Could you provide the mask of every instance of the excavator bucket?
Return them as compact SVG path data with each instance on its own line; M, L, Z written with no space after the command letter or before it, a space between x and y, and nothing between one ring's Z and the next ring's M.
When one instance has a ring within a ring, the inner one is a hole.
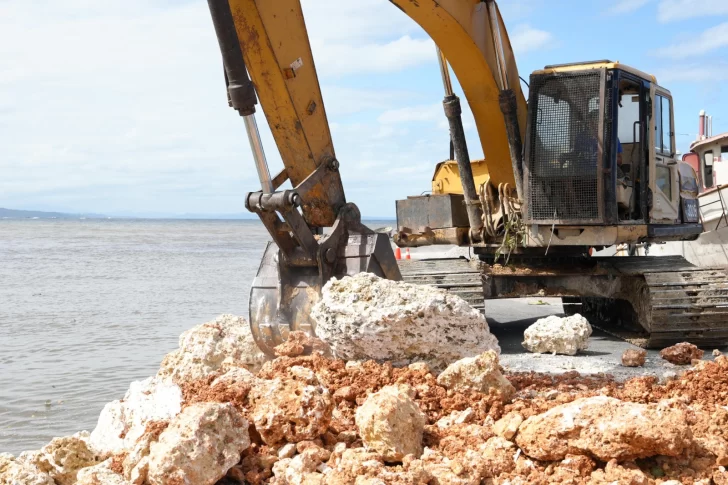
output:
M315 266L295 266L288 263L287 259L275 242L270 242L266 248L261 264L252 285L249 303L249 313L252 332L257 345L266 354L274 356L274 347L286 341L289 331L299 330L315 335L316 325L310 316L312 307L320 300L323 285L332 277L340 278L362 272L368 272L387 279L402 280L388 234L376 233L360 223L338 220L330 234L318 241L322 264Z

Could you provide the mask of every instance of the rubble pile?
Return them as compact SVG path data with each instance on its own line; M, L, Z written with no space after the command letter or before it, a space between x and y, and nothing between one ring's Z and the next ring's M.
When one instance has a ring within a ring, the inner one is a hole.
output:
M640 377L620 384L607 375L581 376L575 371L559 375L504 372L499 366L497 350L473 344L456 353L453 348L426 362L393 363L388 360L346 360L330 356L348 348L339 337L325 343L293 331L288 342L276 348L277 359L267 361L249 346L247 323L235 317L225 316L186 332L179 349L166 357L158 375L132 384L124 399L106 405L93 432L55 439L39 451L0 455L0 485L226 485L249 484L302 485L350 485L582 484L728 484L728 359L721 354L663 385L656 378ZM438 312L453 315L444 300L432 295L432 306L443 308L406 317L421 324ZM369 326L369 317L356 320L352 311L349 322ZM474 315L470 323L487 330ZM404 360L414 359L423 348L418 348ZM389 353L398 351L390 341ZM183 351L193 341L196 348ZM398 345L411 345L405 338Z

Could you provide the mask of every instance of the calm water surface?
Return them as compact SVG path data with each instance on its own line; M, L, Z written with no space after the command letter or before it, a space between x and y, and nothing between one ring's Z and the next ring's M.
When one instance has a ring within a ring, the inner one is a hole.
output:
M176 348L179 334L224 312L247 316L248 292L269 236L260 221L57 220L0 220L0 452L18 453L23 450L39 448L55 436L69 435L81 429L92 430L105 403L123 396L130 382L155 374L163 355ZM393 222L371 222L369 227L379 227Z

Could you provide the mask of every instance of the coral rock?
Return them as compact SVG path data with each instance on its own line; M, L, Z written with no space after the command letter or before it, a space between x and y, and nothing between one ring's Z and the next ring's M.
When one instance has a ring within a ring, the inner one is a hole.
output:
M194 327L181 334L179 340L179 348L164 357L158 375L164 377L170 377L174 382L181 384L205 378L212 373L225 372L234 367L242 367L255 373L267 359L255 343L248 323L244 318L225 314L215 320Z
M554 407L546 412L529 418L521 424L515 442L528 456L540 460L561 460L568 454L586 454L605 461L615 458L621 461L658 455L677 456L692 443L692 433L688 425L686 412L669 401L648 405L626 402L603 396L578 399L570 403Z
M367 397L365 401L356 411L356 425L360 436L367 447L378 452L383 456L385 461L401 461L404 456L410 454L419 457L422 453L422 439L426 418L413 399L413 390L407 386L385 386L379 391Z
M0 453L0 485L57 485L51 476L39 469L31 463L16 459L11 455L4 453Z
M646 350L642 349L628 349L623 352L621 358L621 362L623 366L630 367L639 367L645 364L647 354Z
M178 484L213 485L226 474L229 469L239 462L241 453L249 447L248 423L232 404L208 403L201 403L188 406L170 422L169 426L161 433L158 441L151 444L149 458L148 481L150 485L167 485Z
M592 332L592 327L582 315L576 314L568 317L559 317L554 315L539 319L525 330L522 346L532 353L549 353L569 355L576 355L579 350L588 349L588 339Z
M78 473L78 481L74 485L130 485L130 483L122 476L111 469L111 458L97 465L81 469Z
M320 455L314 449L304 451L304 452L292 458L285 458L277 462L273 466L273 473L276 478L276 485L308 485L323 484L324 476L316 471L320 464L324 461Z
M94 451L106 457L108 454L131 450L135 445L137 441L145 432L147 423L154 421L168 420L180 412L182 400L182 393L180 387L168 380L157 377L151 377L143 381L134 381L122 400L117 400L107 404L103 409L99 417L97 425L90 436L89 443Z
M458 296L434 287L387 280L368 273L360 273L354 276L339 279L333 278L324 286L321 299L312 307L311 316L316 322L316 334L329 344L335 356L347 360L389 360L396 366L422 361L439 371L454 361L490 350L501 353L496 339L491 333L483 315Z
M690 365L693 359L702 359L704 352L694 345L687 342L682 342L670 347L665 348L660 351L660 356L665 360L676 365Z
M253 406L251 415L257 431L266 444L274 445L283 441L296 442L315 439L325 433L331 420L334 402L329 392L319 381L313 371L300 366L294 366L289 369L289 375L271 380L261 380L251 391L250 396Z
M470 357L462 359L448 366L437 378L437 383L448 389L459 390L471 390L486 393L491 389L499 390L504 399L509 400L515 392L515 388L501 373L499 367L498 354L491 349L476 357Z
M78 471L83 468L96 465L99 461L95 454L88 446L88 432L82 432L71 436L54 439L40 450L40 453L35 453L28 455L29 461L42 470L48 473L55 481L57 485L72 485L76 483Z

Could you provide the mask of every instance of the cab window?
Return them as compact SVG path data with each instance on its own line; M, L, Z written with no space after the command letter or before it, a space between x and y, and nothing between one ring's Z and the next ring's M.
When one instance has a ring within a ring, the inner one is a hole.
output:
M669 168L664 166L658 165L656 168L656 185L663 193L669 200L672 200L672 187L671 172Z
M655 101L655 148L658 153L670 156L672 155L671 149L672 145L671 141L672 133L670 110L670 99L664 96L657 95Z
M703 154L703 171L702 176L704 182L704 186L707 188L713 187L714 185L713 170L714 156L713 152L709 150Z

